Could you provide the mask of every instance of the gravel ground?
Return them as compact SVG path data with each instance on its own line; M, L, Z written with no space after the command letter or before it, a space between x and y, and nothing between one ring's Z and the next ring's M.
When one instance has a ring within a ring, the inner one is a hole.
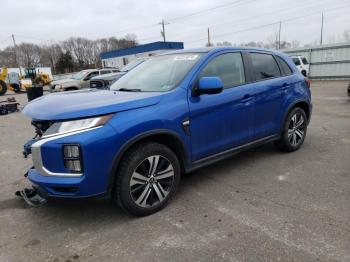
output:
M288 154L279 152L270 144L240 154L183 177L179 191L168 207L157 214L143 218L134 218L126 215L107 199L77 201L53 201L40 208L28 208L21 199L14 196L15 191L29 185L22 175L31 165L31 159L23 159L21 154L22 146L34 133L29 120L18 112L0 118L0 261L190 261L350 261L350 99L346 94L346 82L315 82L312 86L314 110L304 145L298 152ZM14 95L25 106L25 94Z

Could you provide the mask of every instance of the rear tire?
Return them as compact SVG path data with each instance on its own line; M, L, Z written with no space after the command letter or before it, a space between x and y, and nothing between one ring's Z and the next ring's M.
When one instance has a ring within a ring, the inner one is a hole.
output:
M140 144L134 147L125 155L121 161L121 165L118 169L113 199L124 211L135 216L144 216L149 215L158 211L165 207L175 194L180 181L180 165L177 157L171 149L161 144L148 142Z
M4 95L7 91L7 86L5 82L1 80L0 81L0 96Z
M302 108L296 107L291 110L287 117L283 126L283 131L279 140L275 142L276 146L281 150L285 152L292 152L298 150L302 145L305 139L306 134L307 130L307 117L304 110Z

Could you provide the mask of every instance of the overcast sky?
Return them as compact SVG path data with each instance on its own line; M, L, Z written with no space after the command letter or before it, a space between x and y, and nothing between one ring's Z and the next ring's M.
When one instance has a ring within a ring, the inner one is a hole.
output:
M157 23L164 19L170 23L166 27L166 36L168 41L183 41L186 47L197 47L204 46L206 42L207 27L210 28L213 43L228 41L237 44L252 41L266 41L278 31L278 21L282 21L281 39L289 41L297 40L303 44L319 41L321 18L321 12L324 11L324 36L325 42L332 41L339 39L345 29L350 29L350 0L202 0L103 0L62 0L58 1L42 0L0 0L2 26L0 32L0 49L11 43L11 34L15 34L17 42L31 42L39 44L43 44L49 41L60 41L72 36L77 37L86 37L92 39L111 36L122 37L126 34L135 34L139 43L145 43L162 40L160 33L160 27Z

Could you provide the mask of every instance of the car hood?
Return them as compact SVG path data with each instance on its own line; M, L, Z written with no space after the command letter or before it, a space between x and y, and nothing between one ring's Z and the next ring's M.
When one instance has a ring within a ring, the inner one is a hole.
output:
M105 90L87 89L88 90L83 90L50 94L37 98L25 106L22 112L27 116L37 120L61 120L87 117L112 113L138 108L154 105L158 103L162 97L162 93L158 92L126 92Z
M78 80L69 78L67 79L63 79L52 81L51 84L52 85L62 84L74 81L80 81Z

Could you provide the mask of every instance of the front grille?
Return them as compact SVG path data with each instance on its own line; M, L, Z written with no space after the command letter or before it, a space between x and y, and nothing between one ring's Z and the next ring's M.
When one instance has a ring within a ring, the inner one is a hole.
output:
M101 89L105 88L105 82L102 80L91 80L90 83L90 88L94 88Z

